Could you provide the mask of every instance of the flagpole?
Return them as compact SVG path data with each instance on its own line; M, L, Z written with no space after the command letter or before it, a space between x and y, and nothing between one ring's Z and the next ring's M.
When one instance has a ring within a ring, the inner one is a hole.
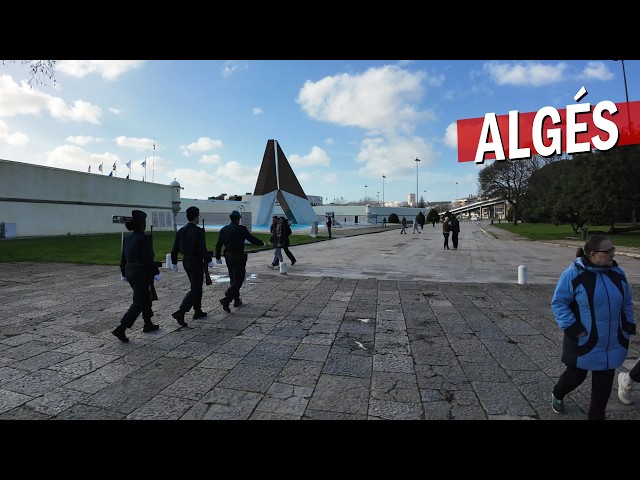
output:
M146 156L145 158L144 165L145 169L143 182L144 180L146 183L146 175L147 171L146 162Z
M155 139L154 137L153 146L152 165L152 184L154 180L154 174L155 170L154 166L155 160Z

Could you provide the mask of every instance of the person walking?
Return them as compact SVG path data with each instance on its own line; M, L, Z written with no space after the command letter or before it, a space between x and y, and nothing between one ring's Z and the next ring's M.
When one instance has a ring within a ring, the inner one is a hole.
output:
M383 217L382 227L386 227L387 220L386 217Z
M146 213L139 210L133 210L131 219L125 222L125 226L131 233L124 238L120 264L122 278L128 282L133 291L133 298L132 303L127 311L123 316L118 326L111 333L124 343L129 341L124 330L131 328L141 312L144 320L143 332L147 333L159 329L158 325L152 323L151 318L154 314L152 310L153 293L153 280L160 275L158 263L154 261L154 254L151 236L144 233L146 226Z
M332 217L328 216L330 217L327 218L326 225L328 232L328 237L332 239L331 230L333 222L332 221Z
M401 221L402 228L400 233L402 234L406 234L407 232L406 233L407 222L406 217L403 217Z
M274 248L274 255L271 263L269 266L269 268L273 269L278 267L283 260L282 252L281 247L281 239L280 241L282 227L280 218L274 215L272 218L272 223L270 227L270 234L271 232L270 242Z
M584 382L589 371L591 372L591 393L588 420L603 420L614 380L615 369L622 365L628 353L629 336L636 333L632 301L632 291L624 272L614 259L615 250L610 239L601 235L593 235L577 250L576 257L560 276L551 301L551 308L557 323L564 333L561 361L567 366L551 392L551 406L553 411L560 414L565 412L564 397Z
M416 218L413 222L413 230L412 234L415 234L416 232L421 233L420 229L419 228L420 225L419 224L417 217Z
M193 319L197 319L207 316L206 312L202 311L202 299L203 293L204 271L208 266L212 266L212 252L207 249L204 229L198 226L200 216L198 207L190 206L186 211L188 223L179 229L176 233L171 253L172 271L178 272L177 259L179 253L183 254L183 266L190 283L190 289L184 297L179 308L172 316L182 326L188 326L183 317L193 306L194 310Z
M442 231L444 238L444 244L443 249L450 249L448 243L449 237L451 230L451 224L449 216L445 216L443 222L442 227Z
M234 210L229 215L231 222L220 230L215 249L215 257L218 264L222 264L221 255L224 255L230 279L230 286L226 291L224 296L220 301L224 311L230 313L229 305L233 301L235 307L239 307L243 304L240 298L240 290L245 279L246 269L247 255L244 251L245 240L259 246L265 246L264 242L251 234L245 226L240 225L241 215L238 211ZM224 252L221 251L224 245Z
M280 217L281 223L281 231L280 242L282 246L282 249L287 256L290 261L290 263L293 267L297 261L295 257L289 248L290 244L290 235L292 234L292 230L286 217Z
M451 236L453 248L456 249L458 248L459 238L460 227L460 223L456 215L452 214L451 215Z

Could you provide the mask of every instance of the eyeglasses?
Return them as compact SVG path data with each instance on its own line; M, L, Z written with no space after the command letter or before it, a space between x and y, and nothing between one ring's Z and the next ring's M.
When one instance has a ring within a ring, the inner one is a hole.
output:
M615 247L613 247L607 250L597 250L591 251L594 253L605 253L609 255L611 255L615 254L616 250Z

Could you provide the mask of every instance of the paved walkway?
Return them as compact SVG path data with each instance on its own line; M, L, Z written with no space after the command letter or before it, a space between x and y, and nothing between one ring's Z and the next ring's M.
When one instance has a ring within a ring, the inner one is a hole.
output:
M396 420L445 419L586 419L591 379L566 398L567 414L558 416L550 409L550 390L564 367L559 361L562 339L548 306L558 276L574 257L576 246L524 241L489 225L463 224L459 249L443 251L441 230L427 225L420 234L400 235L397 227L334 230L336 239L291 248L299 260L285 275L268 268L272 251L249 255L248 278L242 290L244 306L227 315L218 303L229 281L221 267L213 268L214 284L205 288L203 307L210 315L197 321L187 317L188 327L181 328L171 316L189 286L184 272L163 271L154 308L160 331L143 334L141 318L128 333L131 342L123 344L110 334L131 301L131 291L115 267L28 263L0 264L0 419L392 419ZM616 255L634 287L636 314L640 319L640 258L629 249ZM640 419L640 387L634 393L634 406L619 403L614 384L607 412L609 419ZM626 368L638 358L640 341L634 337ZM518 265L527 266L527 284L518 284Z

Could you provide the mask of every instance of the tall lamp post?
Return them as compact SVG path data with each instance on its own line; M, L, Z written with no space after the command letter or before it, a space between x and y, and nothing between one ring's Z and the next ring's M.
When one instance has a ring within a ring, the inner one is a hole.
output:
M456 188L456 198L454 200L455 202L458 198L457 199L458 195L458 182L455 182Z
M384 196L384 182L386 178L386 176L384 175L382 175L383 193L383 198L382 196L383 200L382 199L383 207L385 203Z
M421 160L416 157L415 161L416 163L416 197L415 202L417 207L419 191L418 186L418 165L420 161Z
M627 105L628 119L629 129L630 127L631 122L630 120L629 101L627 85L626 74L624 62L624 60L619 60L622 64L623 76L625 91L625 96Z
M367 190L367 185L365 185L365 193L364 202L366 206L367 200L367 193L366 188Z

